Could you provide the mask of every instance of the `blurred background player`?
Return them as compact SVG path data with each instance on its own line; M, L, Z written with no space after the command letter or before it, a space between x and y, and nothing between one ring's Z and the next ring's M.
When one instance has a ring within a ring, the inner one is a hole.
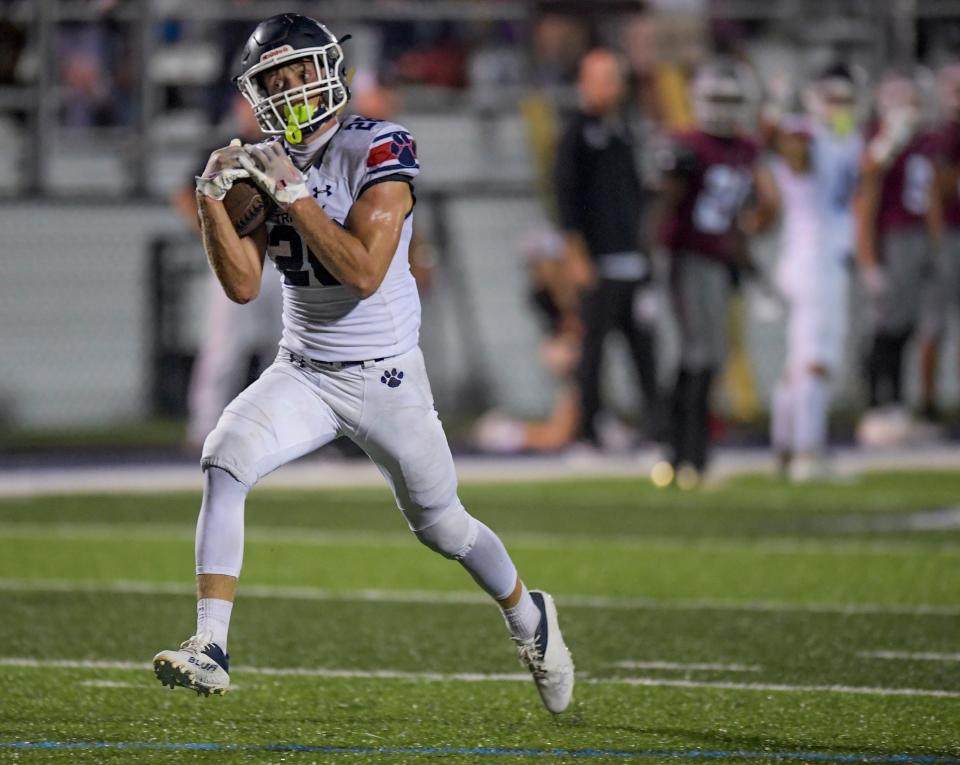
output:
M915 426L904 405L902 378L904 348L917 329L922 301L934 270L933 225L931 214L931 196L934 185L935 135L921 128L920 97L915 82L901 73L890 73L881 80L876 91L876 120L870 131L862 162L861 181L856 199L857 262L863 284L868 294L871 340L865 361L870 409L858 425L858 437L864 444L889 445L910 438Z
M935 192L931 200L931 213L938 243L934 287L928 292L920 325L921 377L921 395L920 416L926 422L936 424L941 422L937 385L941 345L949 316L955 315L960 301L960 64L951 64L941 70L937 83L941 121L936 130L937 139Z
M621 113L625 91L625 64L617 53L599 47L588 52L581 61L577 84L580 106L561 137L555 161L555 186L560 225L565 239L565 266L570 282L579 294L583 339L577 379L580 390L580 436L590 446L601 446L596 419L601 408L600 375L606 337L615 329L622 333L628 345L648 413L656 410L657 388L654 341L651 328L638 323L635 312L637 292L651 281L652 271L648 254L641 245L642 195L631 137Z
M770 163L781 199L782 229L777 283L788 304L787 351L783 373L773 392L771 419L771 440L783 474L798 482L828 476L826 457L830 384L842 361L848 318L849 269L853 248L852 202L863 144L856 130L854 81L845 67L834 67L813 84L807 95L809 114L786 116L775 128L774 146L779 156Z
M214 428L224 408L250 381L251 361L258 372L266 367L276 354L282 329L281 316L281 277L279 271L271 266L264 269L261 291L256 299L245 305L236 304L227 297L211 271L207 272L204 291L206 312L200 336L200 344L191 372L188 394L188 418L186 432L186 444L189 449L199 451L205 438ZM250 106L241 94L237 93L230 98L230 117L220 141L211 144L192 166L200 173L212 151L238 136L245 144L261 141L263 136ZM198 238L200 233L194 179L192 174L189 181L172 193L171 203Z
M713 380L725 362L727 308L733 274L744 254L744 237L764 229L776 214L777 197L773 181L757 161L758 149L744 134L753 99L752 74L741 64L724 58L702 66L691 85L697 128L674 136L671 149L663 154L664 176L660 215L660 233L671 256L671 289L680 336L680 359L669 408L668 463L657 463L652 477L657 484L697 485L706 467L708 458L710 393ZM754 201L747 206L752 191Z

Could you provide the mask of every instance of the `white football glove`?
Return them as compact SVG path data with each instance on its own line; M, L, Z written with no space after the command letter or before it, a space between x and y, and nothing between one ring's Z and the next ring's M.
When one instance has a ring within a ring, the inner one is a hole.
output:
M244 155L240 140L235 138L230 142L229 146L215 150L210 157L202 175L196 177L196 185L198 190L205 195L216 200L222 200L237 179L250 177L248 171L239 163L239 158Z
M243 154L238 157L238 161L256 183L284 210L298 199L311 197L307 189L305 177L292 161L283 149L280 140L263 146L245 145Z
M869 155L877 164L885 165L910 141L917 129L919 118L919 114L915 108L907 106L892 110L883 120L878 134L873 138L868 146Z

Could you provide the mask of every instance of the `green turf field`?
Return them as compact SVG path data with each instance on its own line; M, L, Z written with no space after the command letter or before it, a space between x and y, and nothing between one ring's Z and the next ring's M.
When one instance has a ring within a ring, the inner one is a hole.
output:
M554 718L542 708L531 681L521 675L500 617L459 566L424 549L408 532L385 489L296 492L255 490L248 503L246 560L231 635L233 693L221 698L162 688L148 667L153 654L186 638L194 629L192 587L194 494L0 499L0 762L374 762L868 762L960 765L960 522L960 474L870 475L854 485L789 488L761 478L746 478L692 495L621 480L464 487L460 495L471 511L502 534L529 584L552 591L579 671L575 701L568 713Z

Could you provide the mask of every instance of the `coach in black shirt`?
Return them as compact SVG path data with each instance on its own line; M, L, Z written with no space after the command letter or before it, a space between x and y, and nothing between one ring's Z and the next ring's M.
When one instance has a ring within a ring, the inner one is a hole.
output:
M555 177L558 211L566 242L567 257L573 280L580 290L580 313L584 331L582 355L577 377L581 395L582 439L598 444L595 421L600 408L600 373L605 338L611 329L620 330L627 341L649 412L654 411L657 390L653 340L650 330L638 323L634 311L637 290L651 279L650 259L640 248L642 193L629 134L619 115L625 88L622 62L614 52L596 48L585 55L581 63L578 82L581 110L574 115L558 146Z

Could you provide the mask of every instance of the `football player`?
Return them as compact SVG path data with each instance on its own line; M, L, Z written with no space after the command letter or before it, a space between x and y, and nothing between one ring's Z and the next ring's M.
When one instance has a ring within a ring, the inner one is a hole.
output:
M902 405L902 364L904 347L916 329L921 305L934 265L932 241L931 195L934 187L936 136L922 128L919 92L911 79L895 72L881 79L876 94L877 119L869 132L861 166L861 179L855 201L857 260L861 278L868 294L872 340L866 360L870 410L858 426L862 441L874 441L870 434L884 432L897 439L908 436L913 424Z
M787 354L783 373L772 395L771 440L783 474L798 482L827 476L826 449L830 382L841 362L848 321L849 270L853 252L853 223L852 206L863 142L856 129L854 80L845 66L832 67L812 84L806 95L808 114L787 116L774 129L774 146L779 155L771 164L781 199L782 227L777 283L788 304Z
M732 280L744 250L744 237L762 230L775 218L777 193L768 172L757 162L757 146L744 136L753 101L752 75L741 63L723 60L703 65L694 79L692 94L697 128L674 137L671 151L664 156L664 182L661 198L660 235L671 256L671 289L680 332L680 360L669 413L669 462L656 465L652 477L659 486L675 481L681 487L697 485L707 465L709 437L709 404L712 382L726 359L725 325Z
M165 685L190 687L200 693L222 693L229 689L227 634L243 551L243 514L246 495L262 476L342 435L352 440L372 458L388 481L411 530L426 547L460 563L500 606L522 662L530 671L546 707L557 714L569 706L574 682L573 664L560 632L555 605L548 593L527 590L501 541L489 528L466 512L459 500L453 461L433 400L418 341L420 306L408 259L414 201L412 184L419 172L415 141L401 125L354 115L341 123L337 116L348 100L341 45L322 24L298 14L281 14L259 23L247 42L236 84L251 104L267 140L255 145L231 146L214 152L197 186L204 245L211 264L228 297L243 303L257 296L265 254L283 274L283 332L277 361L227 407L203 448L204 491L196 535L197 632L175 650L161 651L154 659L155 674ZM221 201L237 177L251 177L278 205L263 228L239 239Z
M940 71L938 79L941 122L937 129L938 138L935 191L931 201L931 220L937 235L937 256L933 288L928 291L921 321L921 416L929 422L939 422L940 416L936 401L936 380L938 368L938 356L948 314L956 311L960 298L960 64L952 64Z

